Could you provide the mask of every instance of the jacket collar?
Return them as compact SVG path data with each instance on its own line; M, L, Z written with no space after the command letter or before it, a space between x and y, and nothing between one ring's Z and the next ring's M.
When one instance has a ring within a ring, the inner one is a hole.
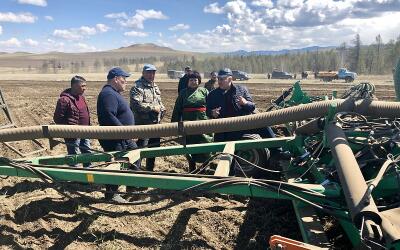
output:
M156 85L156 84L154 81L152 85L152 83L148 81L142 76L139 80L141 82L145 85L149 87L157 86Z

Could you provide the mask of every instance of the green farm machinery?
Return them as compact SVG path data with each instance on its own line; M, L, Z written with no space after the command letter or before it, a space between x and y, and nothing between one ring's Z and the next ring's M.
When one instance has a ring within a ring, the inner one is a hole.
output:
M56 138L124 139L129 138L145 138L158 136L166 138L177 137L183 138L187 135L255 129L271 126L283 125L283 136L272 138L263 138L203 144L165 146L154 148L145 148L124 152L96 152L88 154L18 159L0 158L0 175L39 178L49 182L69 181L92 184L106 184L188 191L198 195L208 192L254 197L291 200L295 210L304 243L274 238L271 248L280 249L308 249L329 246L320 223L322 216L329 216L338 221L354 248L387 249L400 249L400 169L397 163L400 158L400 122L397 118L400 113L400 103L374 100L374 86L366 83L355 86L337 99L337 92L328 97L312 97L303 92L298 82L275 101L270 111L241 117L201 121L192 121L154 125L110 127L90 127L51 125L4 129L0 131L0 142L6 142L47 138L53 145ZM193 172L184 174L138 171L129 170L130 165L143 158L192 154L212 153L212 157ZM269 159L256 163L247 160L258 151L266 149L271 153ZM67 165L87 162L98 163L103 168L74 168ZM261 175L248 176L246 171L232 171L233 167L240 170L242 164L249 168L256 168ZM273 159L280 163L273 165Z

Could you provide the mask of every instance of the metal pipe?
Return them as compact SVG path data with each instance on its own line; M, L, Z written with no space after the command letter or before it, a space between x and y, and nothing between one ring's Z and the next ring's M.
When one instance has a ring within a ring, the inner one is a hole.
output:
M365 194L367 190L367 185L352 151L348 143L345 135L341 128L335 124L329 123L326 128L328 144L329 143L341 184L351 216L355 224L359 228L361 228L363 217L366 221L371 220L377 224L381 224L381 219L378 210L372 197L365 199Z

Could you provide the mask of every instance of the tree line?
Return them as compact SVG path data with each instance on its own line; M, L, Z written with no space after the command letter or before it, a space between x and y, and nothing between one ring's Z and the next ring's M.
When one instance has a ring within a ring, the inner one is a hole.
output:
M134 58L125 57L119 58L109 58L97 59L90 64L84 61L60 62L53 60L44 61L40 70L43 73L56 73L61 69L68 70L72 73L87 72L101 72L113 66L119 66L132 71L141 71L143 64L150 63L159 65L159 72L165 73L168 70L181 70L188 65L200 72L210 72L224 67L228 67L232 69L245 71L249 73L263 73L272 72L274 69L296 73L306 71L325 71L332 70L336 71L339 68L344 67L359 74L386 74L391 73L396 62L400 55L400 36L395 40L384 43L381 36L377 35L374 42L368 45L363 44L358 33L350 44L342 43L339 47L331 49L322 49L314 51L299 52L276 55L251 55L241 56L225 55L204 57L204 59L198 59L194 56L189 57L185 56L152 57Z

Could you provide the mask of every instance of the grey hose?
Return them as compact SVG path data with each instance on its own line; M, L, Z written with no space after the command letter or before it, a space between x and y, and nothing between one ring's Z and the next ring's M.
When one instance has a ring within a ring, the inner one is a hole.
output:
M353 99L338 99L311 103L268 112L238 117L197 121L185 121L183 127L178 129L178 123L170 123L154 125L126 126L87 126L65 125L50 125L26 127L0 130L0 142L4 142L36 139L41 138L77 138L100 139L114 139L145 138L174 136L184 134L188 135L210 133L227 132L259 128L312 118L326 115L329 109L332 105L336 106L338 112L345 111L353 111L375 116L396 117L400 112L400 103L390 102L371 101L365 102L354 102Z

